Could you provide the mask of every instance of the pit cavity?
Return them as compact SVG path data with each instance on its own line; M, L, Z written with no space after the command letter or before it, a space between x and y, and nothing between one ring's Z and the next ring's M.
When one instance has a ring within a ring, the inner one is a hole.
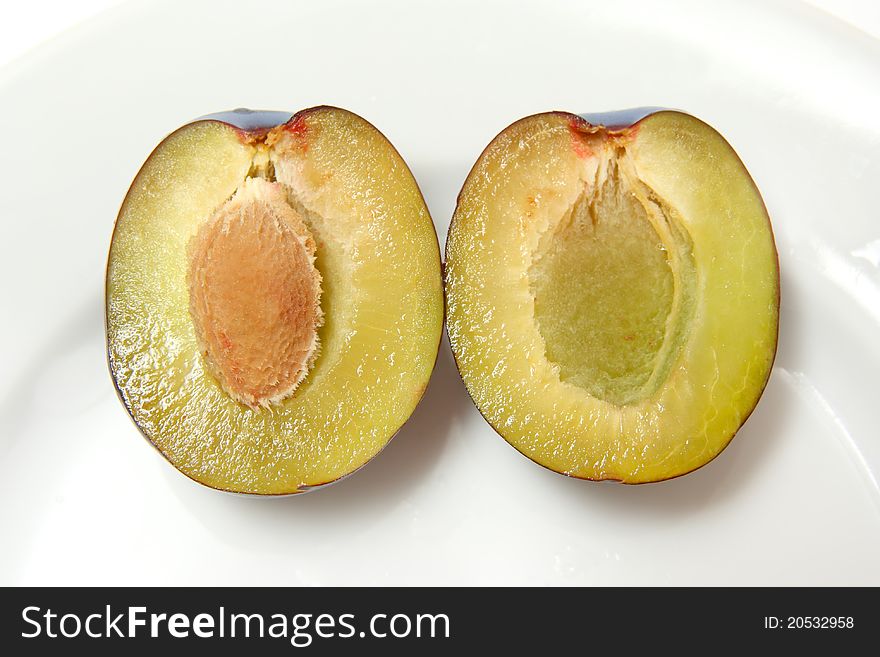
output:
M318 329L322 323L321 298L321 277L315 265L315 242L300 213L290 205L285 188L268 177L272 172L271 161L258 152L251 173L235 193L200 227L189 246L188 286L190 297L190 313L206 368L232 398L253 408L277 403L292 394L307 375L318 350Z
M638 178L623 148L608 147L601 152L595 179L587 183L573 206L542 235L529 272L537 325L545 344L545 355L558 369L561 380L586 390L592 396L620 405L630 404L649 396L662 384L681 349L693 307L694 265L690 240L672 210Z

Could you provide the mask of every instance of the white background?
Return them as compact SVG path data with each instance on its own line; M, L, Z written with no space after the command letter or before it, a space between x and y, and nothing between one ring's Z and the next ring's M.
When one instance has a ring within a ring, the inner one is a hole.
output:
M243 3L226 0L128 2L43 44L0 70L0 309L0 584L880 584L880 406L877 395L880 349L880 229L876 192L880 171L880 47L877 3L833 3L843 18L794 2L668 0L664 2L506 1L418 3L401 0ZM782 269L781 335L776 365L761 403L728 449L708 466L686 477L644 488L591 484L557 476L524 459L491 431L469 402L444 345L425 400L389 448L359 473L325 490L291 499L263 500L223 495L193 484L161 459L139 436L113 393L104 358L101 288L111 225L128 185L150 150L171 130L203 113L239 106L294 110L322 102L350 108L374 122L401 151L422 187L442 242L463 177L488 140L514 119L541 110L597 111L640 105L681 107L712 123L733 143L759 185L773 220ZM9 59L81 16L65 2L0 4L0 45ZM106 3L83 4L82 16Z
M49 39L68 28L99 13L108 8L122 4L126 0L29 0L25 2L9 0L3 0L0 4L0 66L20 56L31 48ZM877 37L880 38L880 3L873 0L804 0Z

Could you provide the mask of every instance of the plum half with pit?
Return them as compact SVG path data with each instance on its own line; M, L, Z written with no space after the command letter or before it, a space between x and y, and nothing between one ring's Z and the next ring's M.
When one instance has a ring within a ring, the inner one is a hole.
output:
M112 238L106 279L106 328L110 370L120 396L137 427L180 472L212 488L251 494L292 494L340 479L373 459L410 416L426 389L437 355L443 320L442 276L436 232L415 179L398 153L376 128L352 112L320 106L294 114L240 110L209 116L178 129L158 146L140 170L123 203Z

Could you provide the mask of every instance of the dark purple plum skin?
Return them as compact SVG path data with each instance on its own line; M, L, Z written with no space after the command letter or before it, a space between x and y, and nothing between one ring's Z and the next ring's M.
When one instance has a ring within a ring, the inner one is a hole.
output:
M651 106L646 106L605 112L593 113L586 113L578 114L579 117L585 120L593 126L601 126L611 130L616 130L628 128L645 118L655 113L668 110L668 108Z
M237 108L232 110L213 113L200 117L195 121L217 121L226 123L246 132L266 130L288 122L294 114L290 112L263 110L253 110L245 108Z

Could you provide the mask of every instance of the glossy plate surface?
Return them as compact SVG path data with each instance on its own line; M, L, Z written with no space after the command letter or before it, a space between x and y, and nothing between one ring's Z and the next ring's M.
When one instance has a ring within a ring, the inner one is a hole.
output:
M786 3L581 3L446 2L429 5L402 1L295 3L265 0L259 42L241 46L242 5L233 2L137 3L122 6L43 46L0 72L0 124L6 129L0 156L0 298L5 320L0 327L0 584L880 584L880 403L880 235L875 193L880 174L880 42L816 9ZM551 109L585 112L652 105L685 109L716 127L736 149L760 187L772 217L781 262L782 306L778 358L763 400L738 436L716 460L690 476L656 485L631 487L569 480L532 464L495 435L470 403L444 340L433 382L411 421L372 464L331 488L298 498L265 500L225 495L198 486L175 471L140 437L115 395L105 364L102 316L104 267L114 218L130 181L162 136L198 115L241 106L293 111L323 103L349 108L375 124L401 152L421 185L443 242L456 195L472 163L495 133L522 116Z

